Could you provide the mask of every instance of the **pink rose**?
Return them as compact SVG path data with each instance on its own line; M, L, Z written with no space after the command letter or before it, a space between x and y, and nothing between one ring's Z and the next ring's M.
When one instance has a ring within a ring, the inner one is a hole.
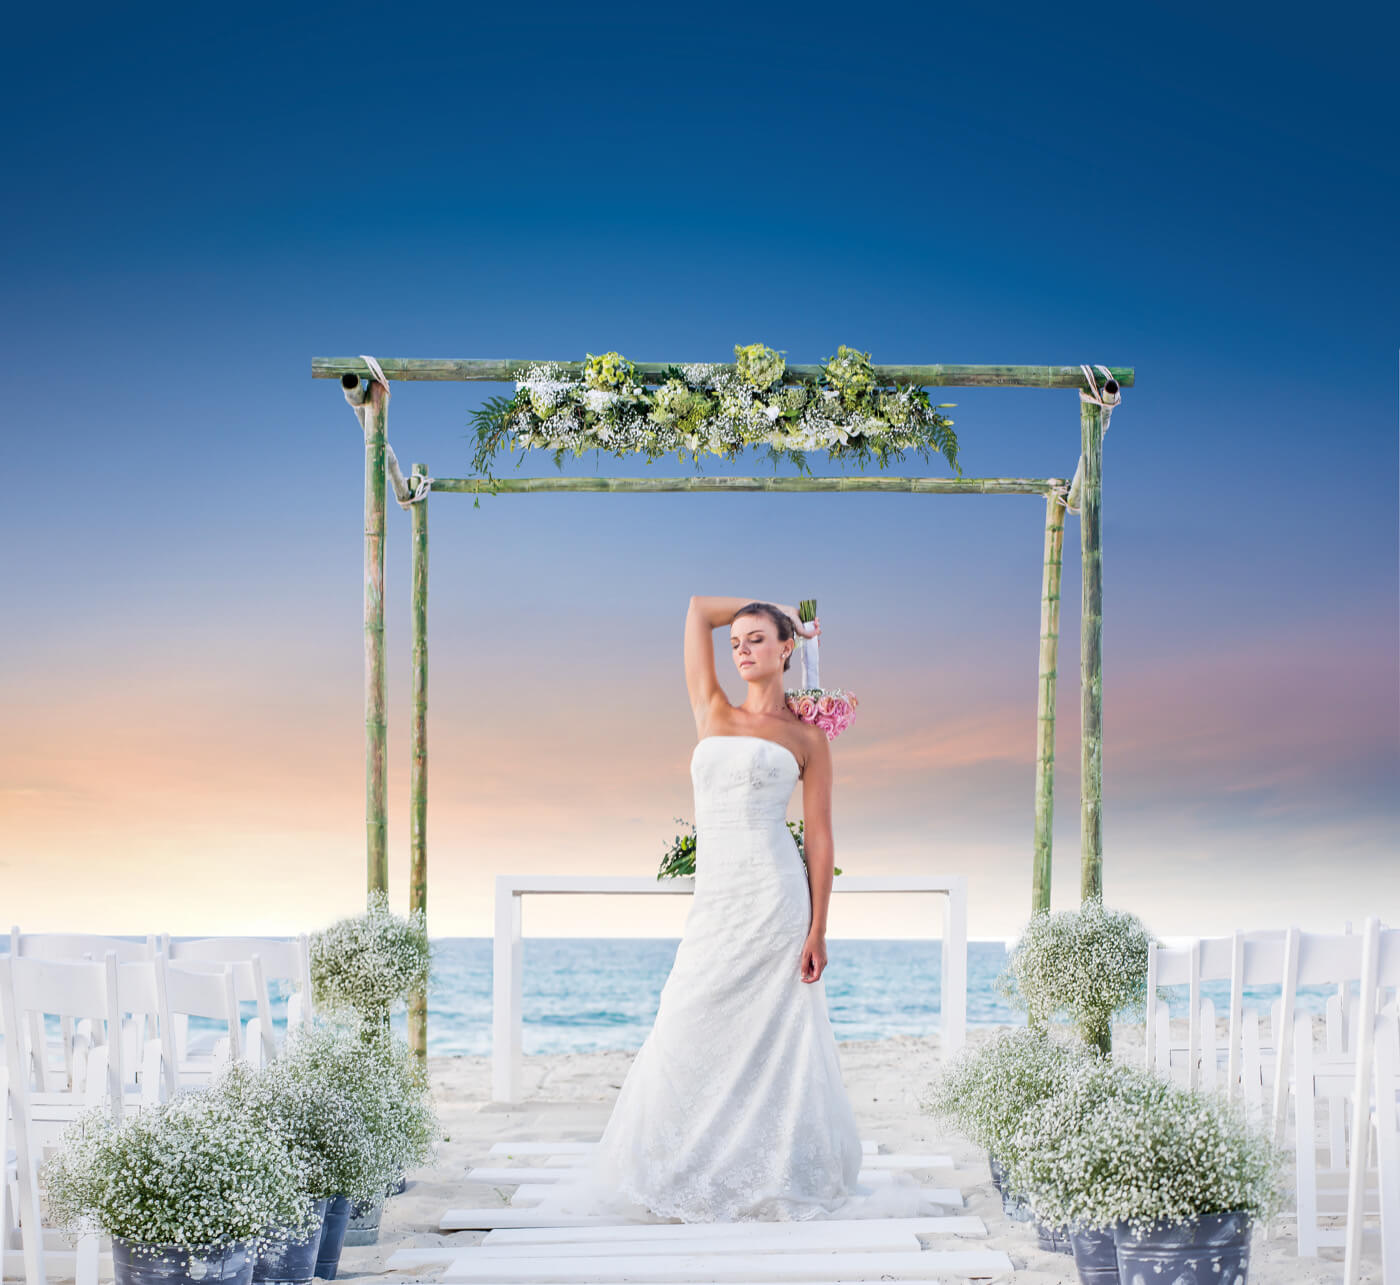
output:
M828 715L833 713L836 707L836 698L829 694L824 694L816 701L817 709L820 714Z
M816 713L816 704L810 696L804 695L799 699L798 714L804 721L812 721Z
M820 715L815 718L815 723L826 732L829 740L834 738L837 733L835 722L831 717L824 715Z

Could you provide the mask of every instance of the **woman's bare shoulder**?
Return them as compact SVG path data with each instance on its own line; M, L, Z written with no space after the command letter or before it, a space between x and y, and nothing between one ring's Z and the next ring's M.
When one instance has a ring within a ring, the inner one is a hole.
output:
M800 722L799 734L804 752L804 769L822 756L829 755L827 736L823 729L815 723L808 723L804 720Z

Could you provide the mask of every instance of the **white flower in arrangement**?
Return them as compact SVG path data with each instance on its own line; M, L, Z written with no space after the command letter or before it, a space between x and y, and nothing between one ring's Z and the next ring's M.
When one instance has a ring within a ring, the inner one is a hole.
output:
M723 373L720 365L713 363L684 363L679 367L686 381L692 388L699 389L709 388L714 380Z
M626 395L617 390L607 389L588 388L583 391L583 400L588 409L596 412L600 412L611 406L626 400Z
M527 391L532 409L542 419L546 419L581 386L581 380L568 375L559 363L537 363L529 367L516 381L517 391Z
M783 407L775 405L769 405L763 408L763 413L767 415L770 421L775 421L783 415Z

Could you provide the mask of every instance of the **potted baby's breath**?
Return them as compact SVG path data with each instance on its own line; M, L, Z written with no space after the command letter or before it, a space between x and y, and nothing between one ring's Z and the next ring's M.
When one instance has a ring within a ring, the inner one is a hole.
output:
M1106 1056L1111 1050L1111 1024L1113 1016L1124 1008L1141 1003L1146 995L1147 954L1152 937L1139 919L1130 913L1105 909L1098 899L1090 899L1074 911L1035 913L1011 951L997 985L1002 994L1027 1013L1031 1025L1042 1025L1062 1013L1069 1018L1084 1041Z
M339 1227L344 1227L351 1195L373 1200L381 1177L374 1142L354 1100L339 1090L314 1061L285 1052L258 1072L241 1062L229 1066L210 1089L227 1097L243 1115L256 1120L261 1127L281 1135L299 1167L303 1190L312 1201L317 1215L314 1231L304 1236L277 1235L274 1228L257 1255L252 1280L294 1285L312 1280L329 1207L339 1197Z
M1058 1090L1026 1114L1008 1153L1007 1179L1023 1192L1037 1218L1071 1227L1076 1262L1085 1285L1113 1285L1142 1276L1174 1280L1189 1271L1193 1259L1198 1277L1243 1282L1247 1276L1249 1241L1253 1219L1270 1217L1281 1206L1281 1154L1267 1135L1254 1127L1238 1105L1219 1095L1189 1090L1137 1067L1096 1060L1076 1066Z
M386 892L376 890L370 894L365 913L344 918L311 935L309 946L312 989L316 1005L335 1013L355 1012L363 1020L366 1029L388 1026L393 1008L428 983L432 955L422 908L401 917L390 909Z
M425 1069L404 1041L379 1026L367 1026L352 1015L343 1023L324 1022L288 1037L286 1075L319 1085L323 1091L346 1100L363 1130L363 1138L326 1179L336 1189L329 1203L316 1266L316 1275L333 1279L342 1246L375 1242L387 1183L410 1166L430 1162L440 1131L432 1103Z
M1006 1162L1013 1149L1024 1114L1061 1087L1074 1066L1090 1061L1092 1054L1080 1042L1063 1040L1044 1028L1022 1027L1000 1032L978 1048L965 1047L941 1076L931 1084L922 1104L924 1110L948 1120L972 1141L987 1149L992 1179L1002 1197L1003 1209L1010 1218L1025 1219L1031 1214L1017 1188L1006 1180ZM1067 1237L1056 1224L1038 1220L1035 1228L1042 1247L1059 1252L1069 1252Z
M116 1285L249 1285L256 1255L270 1227L294 1236L306 1236L315 1222L313 1206L302 1188L300 1168L279 1134L266 1130L221 1094L189 1090L158 1106L142 1108L115 1122L104 1108L80 1115L65 1131L59 1150L44 1167L44 1181L51 1217L72 1234L100 1232L111 1236Z

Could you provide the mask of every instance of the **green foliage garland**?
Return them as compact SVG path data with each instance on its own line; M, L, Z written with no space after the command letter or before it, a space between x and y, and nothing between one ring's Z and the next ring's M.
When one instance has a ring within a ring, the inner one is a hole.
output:
M735 345L735 364L694 363L667 366L650 390L634 364L615 351L587 357L581 378L558 363L535 363L518 380L514 397L492 397L473 414L477 445L472 467L481 474L502 447L553 449L557 468L568 451L608 450L618 457L641 452L649 461L676 451L678 461L710 452L732 459L748 446L765 446L774 465L784 457L807 474L806 452L825 449L832 459L851 457L862 467L874 457L882 470L913 448L926 460L932 447L961 476L952 420L939 412L956 403L931 404L924 388L907 383L882 388L868 354L840 345L835 356L827 358L816 382L790 374L780 353L760 344Z

